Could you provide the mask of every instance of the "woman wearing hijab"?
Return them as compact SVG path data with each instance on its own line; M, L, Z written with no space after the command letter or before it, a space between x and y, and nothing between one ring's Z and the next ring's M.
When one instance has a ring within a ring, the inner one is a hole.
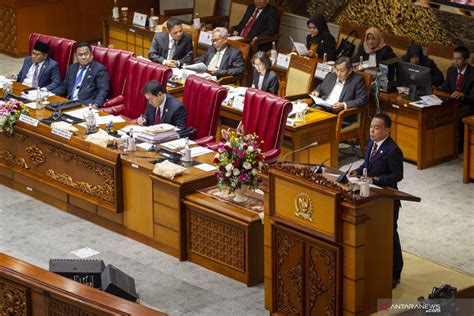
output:
M397 57L390 46L386 45L383 38L382 33L378 29L374 27L370 27L366 32L364 41L355 57L353 59L354 62L359 62L361 56L362 56L364 63L365 68L369 67L378 67L380 62L389 59Z
M437 66L434 61L423 54L423 51L421 46L417 44L412 44L408 49L406 55L402 56L402 61L430 68L431 74L431 82L432 86L438 86L442 85L444 81L444 77L442 73Z
M262 51L258 51L253 57L254 72L253 77L252 87L278 95L279 85L279 80L278 76L275 72L271 70L271 61L269 57L266 53Z
M316 14L307 21L308 29L310 33L306 39L306 44L309 51L308 57L316 57L323 58L325 52L328 61L332 61L336 59L336 42L334 37L330 33L326 21L325 17L321 14Z

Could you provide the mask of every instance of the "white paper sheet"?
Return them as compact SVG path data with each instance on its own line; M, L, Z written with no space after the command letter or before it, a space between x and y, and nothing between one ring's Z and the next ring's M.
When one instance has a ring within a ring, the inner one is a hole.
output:
M200 164L195 166L195 167L204 171L207 172L215 170L216 170L218 169L214 166L207 164L203 163L205 164Z
M199 63L188 65L185 66L185 69L190 70L192 70L198 72L205 72L207 70L207 66L203 63L201 62Z
M165 147L172 150L180 149L185 147L185 138L181 138L179 139L167 142L160 144L160 146ZM197 143L189 139L189 145L192 145Z
M144 142L144 143L137 144L137 145L135 146L140 148L148 151L153 145L154 144Z
M298 55L303 56L309 55L308 54L309 52L305 44L299 42L295 42L291 36L290 35L290 39L298 54Z
M83 107L81 108L65 112L66 113L71 116L76 117L74 118L84 119L84 113L87 113L89 109L87 108L89 107ZM92 109L93 113L98 113L98 110L94 109Z
M87 258L98 254L101 253L89 247L85 247L85 248L78 249L70 252L70 253L75 255L82 259Z
M191 148L191 157L194 157L209 153L213 152L213 151L205 147L197 146L199 147L195 147ZM183 151L179 152L182 153L182 152Z
M332 105L328 103L324 100L311 94L308 94L313 100L314 101L316 105L329 108L330 109L332 109Z

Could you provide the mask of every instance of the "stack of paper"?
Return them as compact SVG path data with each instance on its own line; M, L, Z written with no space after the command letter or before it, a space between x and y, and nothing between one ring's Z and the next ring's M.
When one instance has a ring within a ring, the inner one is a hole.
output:
M429 95L423 96L420 97L421 100L420 101L412 102L410 104L420 108L432 106L441 105L443 101L440 98L433 94Z
M179 134L177 132L175 127L169 124L160 124L151 126L141 131L137 138L146 142L155 143L160 143L166 141L177 139L179 138Z
M185 141L187 141L183 138L175 140L169 142L163 143L159 146L172 150L174 150L181 149L185 147ZM189 139L189 145L192 145L197 143Z

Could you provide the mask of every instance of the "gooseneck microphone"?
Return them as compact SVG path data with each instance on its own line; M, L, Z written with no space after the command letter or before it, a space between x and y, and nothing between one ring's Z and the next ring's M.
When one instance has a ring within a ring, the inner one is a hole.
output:
M291 154L296 153L301 151L318 145L318 142L316 141L312 143L303 147L289 152L284 155L283 156L281 160L284 161L287 156Z
M324 163L326 163L330 158L330 157L326 159L318 166L313 167L312 171L317 174L322 173L324 165Z

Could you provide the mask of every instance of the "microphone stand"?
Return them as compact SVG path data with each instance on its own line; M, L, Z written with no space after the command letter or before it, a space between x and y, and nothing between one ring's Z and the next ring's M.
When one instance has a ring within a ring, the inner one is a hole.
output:
M318 142L316 141L312 143L303 147L289 152L284 155L283 156L281 160L284 162L286 157L291 154L293 154L301 151L318 145Z

